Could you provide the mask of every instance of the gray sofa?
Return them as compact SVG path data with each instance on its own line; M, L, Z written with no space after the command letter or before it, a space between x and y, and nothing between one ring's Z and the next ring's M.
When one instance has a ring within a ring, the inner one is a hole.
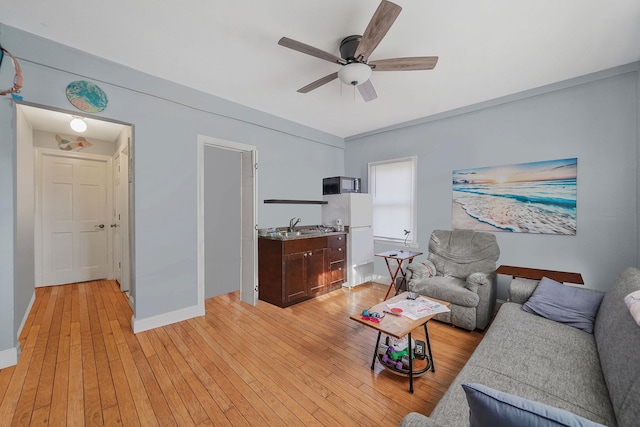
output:
M494 312L497 286L495 270L500 251L494 234L467 230L434 230L430 236L428 260L424 263L414 262L407 267L408 290L430 297L450 302L450 312L438 314L435 319L469 330L486 328Z
M534 290L537 282L516 279L510 293L511 302L504 303L480 344L429 417L416 413L409 413L401 423L401 427L430 426L469 426L470 410L461 384L475 383L564 410L604 425L624 427L640 425L640 326L636 324L623 300L626 295L640 288L640 269L628 268L620 276L604 297L595 318L593 334L523 311L522 307Z

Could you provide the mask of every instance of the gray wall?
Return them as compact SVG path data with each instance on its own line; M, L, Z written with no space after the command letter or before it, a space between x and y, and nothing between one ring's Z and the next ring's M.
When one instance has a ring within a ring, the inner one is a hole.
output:
M488 166L578 157L577 236L543 235L495 232L501 249L500 264L557 270L580 272L589 288L606 289L625 267L636 265L638 258L637 186L638 118L637 64L624 67L543 88L437 117L412 126L374 133L346 140L346 174L367 177L367 162L418 155L418 234L419 249L427 254L429 234L436 228L451 229L452 170ZM376 273L388 277L385 266L377 259ZM506 278L501 278L499 297L505 298ZM376 245L376 251L387 250L388 246Z
M321 198L321 177L344 174L343 139L212 96L150 76L58 44L0 23L3 45L19 58L24 76L23 101L71 111L72 107L65 97L65 88L71 81L85 79L96 83L108 94L108 108L97 116L134 124L134 138L135 272L132 278L136 319L144 319L197 305L196 164L197 134L205 135L256 146L259 152L259 223L260 227L285 225L291 216L303 216L308 223L320 221L320 206L299 210L297 206L262 205L264 198ZM33 281L23 280L16 273L26 268L29 256L18 258L14 248L16 234L16 128L15 107L8 96L0 100L0 210L0 298L0 351L15 348L18 319L22 319L27 307L21 295L33 291ZM19 300L14 314L14 297Z

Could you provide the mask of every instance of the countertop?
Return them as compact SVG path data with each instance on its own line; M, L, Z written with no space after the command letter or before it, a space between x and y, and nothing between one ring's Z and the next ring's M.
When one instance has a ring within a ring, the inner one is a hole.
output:
M286 230L277 230L264 235L262 229L259 234L259 238L274 240L284 241L305 239L337 235L344 235L348 233L345 231L324 231L305 229L300 229L300 235L285 235L280 232Z

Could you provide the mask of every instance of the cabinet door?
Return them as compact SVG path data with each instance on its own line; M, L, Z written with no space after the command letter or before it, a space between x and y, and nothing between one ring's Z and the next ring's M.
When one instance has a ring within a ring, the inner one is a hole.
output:
M307 252L301 252L297 253L289 254L285 256L285 284L284 295L286 303L306 297L308 295L307 290L306 267Z
M307 252L306 261L306 269L308 288L310 294L319 292L324 290L326 281L325 276L326 270L325 249L318 249Z

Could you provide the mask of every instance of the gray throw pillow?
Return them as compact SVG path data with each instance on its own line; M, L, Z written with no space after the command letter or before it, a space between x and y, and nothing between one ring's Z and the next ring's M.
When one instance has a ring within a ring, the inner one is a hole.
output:
M594 321L604 294L598 292L565 285L545 277L540 282L533 294L523 306L523 310L585 331L592 334Z
M536 427L604 427L603 425L591 421L567 411L537 402L525 399L521 397L495 390L480 384L462 384L470 408L469 423L470 427L519 427L523 426Z

